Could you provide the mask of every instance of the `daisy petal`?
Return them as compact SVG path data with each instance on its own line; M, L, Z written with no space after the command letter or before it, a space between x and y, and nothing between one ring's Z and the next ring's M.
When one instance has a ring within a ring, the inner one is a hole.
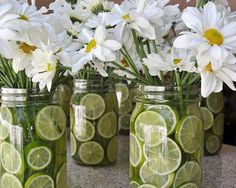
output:
M103 46L113 51L118 50L123 46L118 42L114 40L105 40L103 44Z
M106 35L106 30L104 26L98 26L100 27L96 27L98 28L96 29L94 37L97 43L99 44L103 43L104 39L105 41Z

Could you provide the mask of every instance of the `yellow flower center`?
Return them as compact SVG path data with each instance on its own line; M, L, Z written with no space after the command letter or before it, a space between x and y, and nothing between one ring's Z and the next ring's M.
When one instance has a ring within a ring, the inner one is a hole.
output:
M205 71L210 72L214 71L212 70L212 66L211 63L209 63L205 66L204 70L205 68Z
M121 64L125 67L129 67L129 65L125 59L124 58L121 60Z
M122 16L122 20L123 19L127 21L131 21L131 19L129 15L130 14L126 14Z
M47 70L48 72L52 71L56 69L56 66L52 66L52 64L51 63L47 63Z
M29 18L28 17L24 15L20 15L19 19L27 21L29 21Z
M222 34L218 31L215 29L210 29L204 32L204 36L208 41L209 44L213 46L214 45L222 45L224 40L224 38Z
M19 43L19 45L18 45L21 50L23 50L24 53L30 54L37 48L35 46L31 46L23 42L24 43Z
M96 43L95 39L92 39L88 44L86 47L85 52L87 53L91 52L92 49L95 48L97 43Z
M177 65L181 63L182 59L178 58L176 59L174 59L173 62L176 66Z

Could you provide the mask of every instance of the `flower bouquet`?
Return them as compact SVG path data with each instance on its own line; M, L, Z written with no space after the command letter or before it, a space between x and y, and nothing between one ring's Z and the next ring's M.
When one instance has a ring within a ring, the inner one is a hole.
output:
M235 39L236 29L235 15L225 1L208 1L198 0L195 7L188 7L182 12L178 9L178 5L168 5L169 0L162 1L146 0L126 0L119 5L100 0L82 0L72 6L64 1L57 1L50 6L56 12L54 22L56 18L66 29L68 34L79 47L75 52L70 55L73 63L72 68L72 74L94 75L99 74L105 76L133 81L138 84L136 100L136 106L131 117L130 132L130 173L131 187L201 187L202 169L201 163L203 147L204 127L200 105L200 92L203 97L207 97L212 93L221 92L225 82L232 90L236 89L233 83L236 79ZM104 153L99 146L92 145L99 150L96 160L91 159L87 162L97 162L101 160ZM76 146L73 151L83 156L88 156L84 148L76 150ZM101 114L93 117L100 118ZM213 101L212 106L217 102ZM197 88L201 85L200 90Z

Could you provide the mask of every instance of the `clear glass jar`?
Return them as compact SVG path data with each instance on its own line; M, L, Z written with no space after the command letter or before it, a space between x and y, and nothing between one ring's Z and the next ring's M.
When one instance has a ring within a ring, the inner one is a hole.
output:
M202 162L204 132L200 107L200 94L198 88L176 87L169 87L147 86L140 85L137 90L136 105L131 118L130 143L130 183L132 188L134 188L140 185L152 187L179 187L184 185L187 187L201 187L202 177Z
M53 96L56 96L55 93L45 93L37 94L31 93L24 89L2 88L1 93L0 124L0 156L1 161L0 168L0 176L1 186L6 188L11 187L23 187L27 188L32 187L45 187L56 188L67 187L66 139L66 119L65 114L61 107L59 107L57 101Z
M118 111L118 107L117 100L113 83L97 79L86 80L82 79L74 79L74 92L71 99L70 121L71 127L71 155L75 162L80 165L97 166L102 166L111 164L117 162L118 150L118 117L117 119Z
M132 113L133 110L135 106L136 102L134 99L136 95L136 90L135 85L134 83L128 84L127 81L123 81L116 83L115 87L116 89L116 93L118 102L119 114L119 121L118 119L120 134L125 135L129 135L130 125L130 120Z
M223 143L224 129L224 97L222 92L218 93L214 93L202 101L201 108L202 113L204 122L204 128L205 132L204 139L204 154L205 156L214 155L218 154L221 148Z

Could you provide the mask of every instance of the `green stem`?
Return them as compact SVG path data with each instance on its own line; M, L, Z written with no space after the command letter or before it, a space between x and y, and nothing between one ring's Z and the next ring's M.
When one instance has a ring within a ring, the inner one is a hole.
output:
M176 71L175 70L176 83L177 83L179 94L178 92L180 102L180 106L181 114L184 114L184 109L183 96L182 87L179 73Z

